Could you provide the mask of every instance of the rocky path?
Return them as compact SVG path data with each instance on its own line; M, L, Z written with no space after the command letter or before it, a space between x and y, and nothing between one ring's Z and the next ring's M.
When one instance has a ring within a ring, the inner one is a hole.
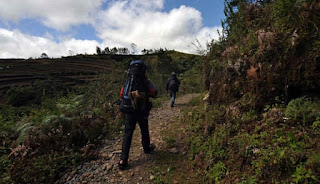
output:
M165 102L161 107L152 110L149 117L149 127L151 142L157 146L154 153L149 155L143 153L141 142L140 130L137 124L133 137L129 161L129 169L122 171L119 170L117 165L119 161L121 151L122 137L119 137L112 140L106 140L104 144L98 149L98 158L89 162L84 163L66 174L56 183L78 184L91 183L103 184L104 183L128 183L132 184L163 183L193 183L190 174L191 170L186 157L187 147L183 144L185 137L185 126L182 121L177 121L182 114L180 109L186 108L188 103L197 94L189 94L176 99L176 107L169 107L169 101Z

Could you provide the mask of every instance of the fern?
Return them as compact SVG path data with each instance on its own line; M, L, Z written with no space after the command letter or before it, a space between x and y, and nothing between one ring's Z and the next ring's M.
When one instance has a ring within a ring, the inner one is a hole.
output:
M24 142L25 142L26 139L30 134L36 127L31 123L33 122L26 122L28 123L24 123L19 127L17 128L18 136L17 141L16 139L16 144L20 144Z
M311 126L313 130L316 134L320 134L320 116L317 117L315 122L313 122L312 126Z
M317 102L313 101L309 98L303 97L301 97L290 101L285 110L285 116L296 122L300 122L301 123L305 126L310 125L316 120L316 117L320 115L320 104Z

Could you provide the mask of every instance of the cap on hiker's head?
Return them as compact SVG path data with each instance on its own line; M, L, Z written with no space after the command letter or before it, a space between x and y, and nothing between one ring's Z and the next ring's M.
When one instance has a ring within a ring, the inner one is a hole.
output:
M176 76L176 73L174 72L171 73L172 76Z
M147 65L142 61L140 60L134 60L130 62L130 66L137 65L142 65L144 71L148 70L147 69Z

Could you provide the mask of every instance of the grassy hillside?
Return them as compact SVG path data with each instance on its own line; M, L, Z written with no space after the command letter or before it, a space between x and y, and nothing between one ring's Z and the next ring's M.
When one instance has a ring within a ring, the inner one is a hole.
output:
M24 61L20 60L0 60L1 67L0 74L1 78L0 83L2 95L0 109L0 140L1 144L0 151L0 183L53 183L65 169L85 160L94 158L96 149L101 140L118 134L123 122L123 116L118 112L118 108L114 103L119 97L119 91L124 81L126 70L131 60L140 58L148 64L148 75L159 88L160 100L154 102L157 104L167 95L164 89L166 81L172 71L176 71L184 85L182 93L202 90L202 84L191 84L193 78L197 78L199 66L202 60L200 56L189 55L172 51L168 51L157 54L136 56L132 55L82 55L57 59L33 60Z
M320 117L320 84L319 80L320 74L320 36L319 32L320 22L320 3L316 1L283 0L269 1L243 1L227 0L225 9L226 17L223 34L219 41L213 41L210 46L204 69L208 75L206 80L211 84L207 86L208 92L204 97L204 105L200 99L193 101L199 106L186 114L184 121L189 121L191 155L195 169L199 170L200 183L320 183L319 123Z

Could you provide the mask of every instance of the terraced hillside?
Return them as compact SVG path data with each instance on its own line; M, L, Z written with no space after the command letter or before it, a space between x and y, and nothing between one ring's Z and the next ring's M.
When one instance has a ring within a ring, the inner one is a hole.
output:
M30 60L14 59L0 59L0 94L4 93L11 87L15 87L26 86L31 85L34 81L39 80L45 80L51 77L55 81L63 83L69 86L69 85L74 86L74 85L83 84L89 81L97 80L100 72L108 72L114 70L114 67L117 61L107 56L79 56L75 57L67 57L59 59L34 59Z

